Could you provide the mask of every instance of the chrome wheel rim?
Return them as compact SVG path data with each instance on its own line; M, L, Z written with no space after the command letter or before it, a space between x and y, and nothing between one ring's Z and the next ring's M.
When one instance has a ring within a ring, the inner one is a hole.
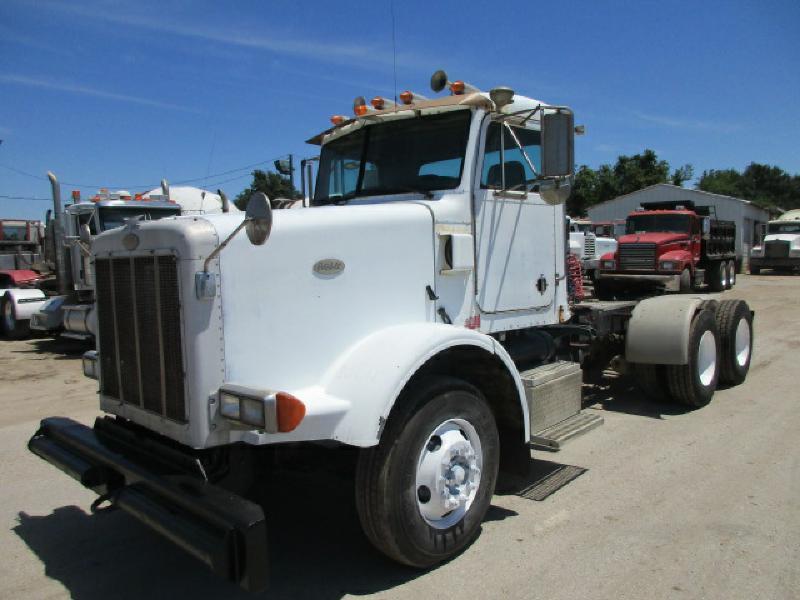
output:
M738 323L735 334L735 356L737 364L741 367L744 367L747 363L750 357L751 335L750 324L746 319L742 318Z
M705 331L701 337L698 349L697 365L700 382L705 387L711 386L716 370L716 364L717 354L715 334L711 331Z
M481 441L474 427L465 420L456 418L445 421L435 428L426 438L418 456L414 491L421 517L431 526L437 529L446 529L458 523L469 510L476 497L480 484L483 459Z

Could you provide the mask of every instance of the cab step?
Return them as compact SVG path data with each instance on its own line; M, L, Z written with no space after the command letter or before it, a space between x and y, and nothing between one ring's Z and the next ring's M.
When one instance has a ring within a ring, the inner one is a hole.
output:
M604 418L588 408L548 428L531 435L531 446L554 451L558 451L569 440L586 433L603 424Z

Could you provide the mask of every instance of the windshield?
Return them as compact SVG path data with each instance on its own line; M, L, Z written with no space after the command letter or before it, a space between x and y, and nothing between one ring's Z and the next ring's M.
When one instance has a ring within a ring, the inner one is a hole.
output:
M313 205L321 205L344 201L357 196L380 195L408 192L424 192L456 188L460 182L467 144L471 111L463 109L446 113L379 123L363 127L357 131L329 143L322 147L316 189Z
M180 214L180 208L177 204L175 208L152 208L133 206L135 207L102 207L100 210L101 230L104 231L114 228L124 226L125 220L139 216L144 220L155 220L170 216L176 216Z
M627 217L626 225L626 233L631 234L636 234L652 232L689 233L690 227L690 216L685 214L644 214Z
M796 234L800 233L800 222L792 223L794 222L788 222L784 223L770 223L768 226L768 234L787 234Z
M7 241L27 241L27 225L4 225L0 225L0 239Z

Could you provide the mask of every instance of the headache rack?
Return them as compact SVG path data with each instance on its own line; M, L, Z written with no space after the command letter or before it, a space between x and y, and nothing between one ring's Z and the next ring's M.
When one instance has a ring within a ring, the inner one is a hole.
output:
M179 422L186 422L183 357L177 258L170 254L157 255L96 258L95 269L101 394Z

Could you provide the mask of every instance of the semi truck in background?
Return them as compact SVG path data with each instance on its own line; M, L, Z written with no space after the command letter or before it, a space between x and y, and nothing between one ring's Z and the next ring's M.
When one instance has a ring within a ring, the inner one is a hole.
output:
M580 260L583 273L594 281L599 268L600 259L603 255L615 252L617 248L617 242L614 238L596 234L592 223L586 220L574 219L568 216L569 242L569 251Z
M792 272L800 269L800 210L791 210L781 215L779 219L769 221L766 227L766 233L761 243L753 247L750 254L749 270L751 274L757 275L764 269L768 269L781 272Z
M704 287L715 293L733 287L740 258L736 256L735 244L736 234L734 222L718 220L712 216L713 207L699 206L688 200L643 203L642 208L626 217L626 234L619 237L617 250L602 256L597 280L595 284L595 295L602 300L663 291L677 291L685 293Z
M187 215L232 209L225 197L195 188L177 187L171 190L165 181L161 188L140 194L133 194L124 190L113 192L103 189L89 199L82 200L79 192L73 190L70 204L62 206L60 186L55 175L49 173L53 197L53 210L49 211L43 242L43 253L40 262L26 270L6 269L0 272L6 283L0 290L0 328L10 338L23 338L33 330L48 334L57 334L76 339L87 340L93 338L95 325L94 308L94 276L90 258L92 241L100 233L123 225L130 219L151 220L183 214L185 205Z
M567 246L565 204L574 170L573 111L496 87L487 93L437 70L430 82L434 92L451 91L431 100L406 90L397 105L377 96L369 105L356 99L353 118L335 114L332 126L309 141L321 147L315 191L309 209L273 211L264 193L253 194L243 217L230 214L136 222L98 234L91 247L96 286L98 348L83 355L84 374L99 381L99 405L106 414L91 427L65 418L45 418L28 443L31 451L100 495L95 504L115 505L185 549L215 572L253 592L268 585L266 517L253 489L280 495L280 487L268 488L271 469L288 454L310 446L355 459L355 503L365 535L377 549L401 564L427 569L458 554L476 538L500 476L528 473L531 444L553 446L603 421L581 409L581 369L602 369L613 358L630 365L641 385L690 409L708 404L719 384L737 385L748 375L752 344L752 313L744 301L684 295L623 302L570 303L566 280Z

